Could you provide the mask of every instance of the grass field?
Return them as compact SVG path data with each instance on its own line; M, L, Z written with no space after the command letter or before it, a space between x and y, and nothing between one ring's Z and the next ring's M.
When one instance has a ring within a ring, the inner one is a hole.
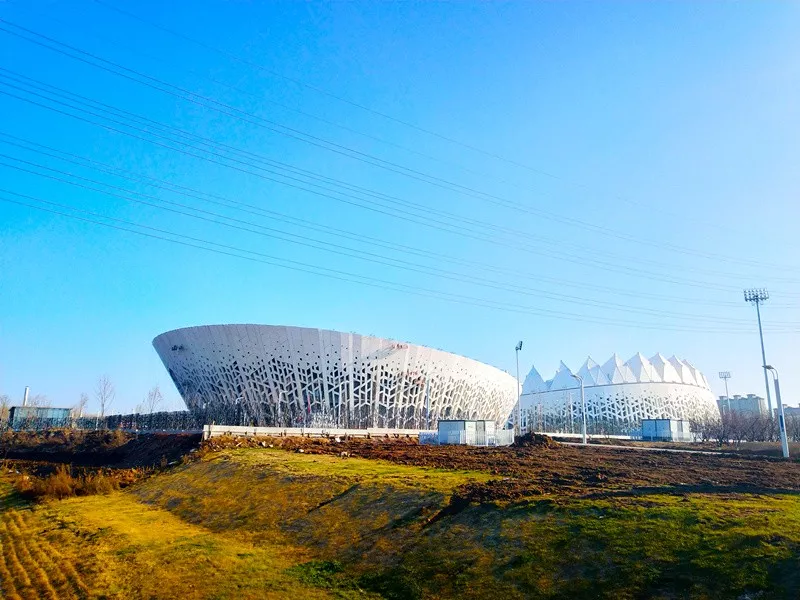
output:
M2 558L0 572L4 597L19 598L558 598L797 598L800 591L800 497L794 493L677 493L656 489L581 496L538 495L508 503L466 503L457 501L459 487L472 482L503 481L502 476L479 471L454 471L393 464L383 461L288 452L275 449L237 449L220 451L147 479L123 491L42 503L33 507L20 504L7 485L0 494Z

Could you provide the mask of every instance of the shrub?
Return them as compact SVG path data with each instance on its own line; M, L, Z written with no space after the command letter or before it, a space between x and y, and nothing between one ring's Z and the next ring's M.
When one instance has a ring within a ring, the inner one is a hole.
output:
M69 466L59 465L53 473L45 476L39 477L24 473L18 476L14 481L15 488L22 497L30 500L61 499L74 496L80 496L109 493L129 485L142 478L146 473L143 469L99 470L82 474L73 474Z

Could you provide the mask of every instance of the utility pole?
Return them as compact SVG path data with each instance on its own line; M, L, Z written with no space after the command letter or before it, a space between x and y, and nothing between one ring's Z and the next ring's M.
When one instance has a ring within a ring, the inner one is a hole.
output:
M788 441L785 423L784 409L781 399L778 372L772 365L764 365L765 371L769 371L772 373L775 387L776 397L776 401L779 407L779 428L781 440L782 452L784 458L789 458L789 454Z
M580 388L581 397L582 415L582 444L585 445L587 444L587 425L586 410L585 395L583 378L577 374L571 373L570 374L575 380L579 382Z
M755 304L756 308L761 346L762 360L762 367L764 371L764 375L769 414L770 418L773 416L770 389L767 371L762 327L760 313L760 304L769 299L769 292L765 289L748 289L744 291L744 298L746 302Z
M719 377L724 380L725 386L726 395L725 395L727 403L727 409L729 415L731 410L730 402L730 398L728 390L728 381L731 377L731 373L727 371L719 371Z
M520 387L519 368L519 353L523 347L523 342L519 341L515 348L516 356L516 368L517 390L516 419L516 434L522 436L521 425L521 395L522 391Z

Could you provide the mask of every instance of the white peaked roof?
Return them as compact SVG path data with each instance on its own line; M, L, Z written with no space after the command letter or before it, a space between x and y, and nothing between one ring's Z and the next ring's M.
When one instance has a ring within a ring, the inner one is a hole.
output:
M697 385L697 383L691 368L685 363L673 355L669 360L669 361L675 368L679 374L683 383Z
M692 373L698 386L707 388L711 389L703 373L688 361L682 358L682 362L688 366Z
M682 383L681 375L678 370L676 370L672 363L665 358L662 354L658 353L649 360L664 383Z
M559 368L553 378L549 383L549 391L558 390L562 390L574 388L578 386L578 382L573 378L571 370L561 361Z
M634 376L638 382L661 382L662 380L659 374L649 360L640 353L637 353L627 361L626 365L630 368Z
M619 358L617 354L615 354L601 367L602 371L606 376L611 384L632 383L638 382L630 368Z
M607 385L609 381L598 364L590 357L588 357L584 364L578 372L577 374L583 379L585 386L598 385Z
M525 379L522 386L522 395L542 392L547 390L547 386L543 379L536 369L533 366Z
M601 366L589 357L577 372L586 387L631 383L673 383L691 385L710 389L707 379L701 372L687 361L679 359L674 356L668 359L659 353L648 359L638 352L625 363L615 353L607 362ZM544 382L536 369L532 368L525 380L523 387L523 394L572 389L578 385L565 363L561 362L559 367L552 379Z

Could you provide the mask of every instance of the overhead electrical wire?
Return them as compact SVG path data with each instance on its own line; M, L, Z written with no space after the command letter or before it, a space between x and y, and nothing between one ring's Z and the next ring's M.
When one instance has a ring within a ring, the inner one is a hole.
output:
M501 267L495 264L478 262L402 244L393 243L381 238L373 237L361 232L355 232L325 225L245 202L179 185L166 180L144 175L41 144L0 131L0 143L52 158L101 173L145 184L152 187L219 206L230 207L240 211L327 234L363 243L427 258L432 258L464 267L476 268L512 277L555 283L560 285L630 297L681 303L717 306L739 307L741 303L730 301L705 301L701 299L646 293L612 287L554 278ZM796 307L792 305L772 304L773 307Z
M130 195L149 199L142 200L96 188L89 185L72 182L59 177L39 173L0 161L0 165L96 192L212 223L304 246L351 257L359 260L446 279L514 293L581 305L661 317L674 317L686 320L726 324L735 322L750 323L751 319L734 319L708 315L699 315L645 308L577 297L545 290L508 284L494 280L480 278L381 255L375 252L358 249L314 238L306 234L301 236L272 227L268 227L242 219L235 218L156 197L119 186L101 182L6 155L0 153L1 157L98 185L104 186ZM201 214L193 214L177 209L156 205L153 201L194 211ZM789 323L781 322L783 326Z
M450 181L338 144L281 124L185 89L98 56L11 22L0 18L0 22L46 41L45 43L4 27L0 30L45 48L151 88L280 134L419 181L484 201L552 220L560 223L588 229L618 239L647 246L660 248L691 256L757 267L775 268L775 265L695 250L662 242L642 239L582 220L532 208L501 197ZM780 266L786 269L797 268L792 266ZM73 53L78 53L87 59ZM50 45L55 44L61 48Z
M313 190L277 179L203 155L177 148L101 123L1 90L0 93L58 113L151 143L190 156L198 158L270 181L312 193L316 195L388 215L425 226L496 245L504 246L585 266L593 264L610 271L633 274L643 278L701 288L738 291L737 287L710 284L706 281L699 281L666 277L647 270L633 268L627 265L618 265L583 256L579 257L562 252L558 253L546 252L536 248L506 242L493 237L486 236L483 231L465 231L463 227L455 228L449 223L426 216L420 221L421 215L392 206L386 207L394 213L389 213L370 204L364 204L363 199L335 190L266 169L257 165L201 148L199 150L212 156L254 168L335 193L337 196ZM25 92L63 106L110 121L124 127L129 128L179 144L197 149L197 146L167 138L154 132L136 127L129 122L123 122L29 91L0 81L0 85ZM742 274L721 274L727 277L742 277ZM423 207L414 209L432 211ZM785 281L796 282L792 278Z
M0 201L16 204L74 219L194 248L268 264L292 270L305 272L350 282L423 296L440 298L446 300L490 309L541 315L606 325L614 325L663 330L717 333L733 333L752 334L752 329L694 328L684 328L603 318L599 319L592 319L577 313L569 313L509 303L499 302L394 282L314 265L206 240L140 224L19 193L4 191L18 197L100 218L145 230L143 231L75 215L0 196ZM785 329L780 329L775 332L795 333Z
M498 177L493 173L477 170L449 160L420 151L332 120L255 93L245 88L215 78L206 73L187 67L186 71L211 83L256 99L261 103L265 102L302 116L402 151L455 168L459 170L539 195L557 197L554 193L546 191ZM99 4L109 9L126 15L170 34L179 39L183 39L182 35L103 2L95 1ZM65 25L73 25L49 12L40 11L28 4L18 5L40 17ZM83 29L82 35L91 35L106 42L112 40L115 47L119 48L122 41L118 38L112 38L99 31ZM129 51L133 51L137 56L144 57L163 63L163 56L157 57L138 46L134 51L128 46ZM666 210L661 206L648 205L648 211L657 212L673 218L682 218L683 215ZM712 228L728 231L735 231L731 228L722 226L719 221L707 221L696 221ZM637 208L642 204L619 194L611 194L613 198L619 200ZM575 182L563 177L555 177L579 188L590 188L586 184ZM539 171L533 167L527 166L529 170ZM742 230L735 230L737 234L741 234ZM224 55L224 51L214 50ZM540 174L547 174L544 170Z
M119 108L94 100L0 67L0 78L5 78L40 91L81 104L89 104L96 110L108 112L117 117L126 119L124 123L115 120L111 121L129 128L131 120L144 122L145 127L155 127L161 131L205 145L211 146L246 157L250 161L257 160L277 169L287 169L294 175L301 175L329 185L342 186L348 190L411 207L415 210L437 215L450 220L454 220L478 227L483 231L488 228L498 232L518 237L529 238L545 244L556 246L559 250L564 246L572 247L581 252L586 251L584 247L566 242L551 240L545 237L528 232L495 225L487 222L468 218L445 211L431 208L419 203L337 180L279 161L189 132ZM617 255L607 252L595 252L628 262L637 262L666 270L672 266L650 260ZM692 267L693 272L732 278L741 277L741 273L725 273ZM87 113L86 109L47 97L51 101ZM110 120L107 116L89 112L94 116ZM6 84L13 89L23 90L17 86ZM187 144L194 148L198 146L181 141L180 144ZM149 135L158 135L147 129ZM41 94L33 93L38 97L42 98ZM798 280L788 279L794 283Z

